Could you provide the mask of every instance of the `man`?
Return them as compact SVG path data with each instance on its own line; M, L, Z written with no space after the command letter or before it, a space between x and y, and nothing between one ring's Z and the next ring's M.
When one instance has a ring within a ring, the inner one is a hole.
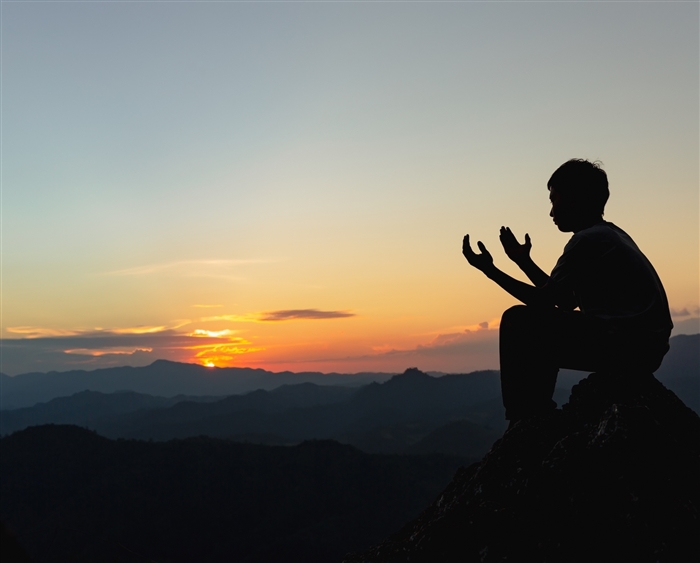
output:
M500 239L506 253L520 268L534 285L520 282L495 267L491 255L481 241L477 243L481 254L472 251L468 234L463 239L463 254L468 262L524 304L510 308L503 315L500 328L501 387L506 416L512 423L524 417L545 414L556 407L552 397L559 368L610 372L630 380L657 370L667 350L672 324L665 290L652 265L627 234L615 225L603 219L604 207L609 196L607 176L598 163L573 158L554 171L547 185L552 206L550 215L560 231L574 233L549 276L530 259L531 239L526 233L524 244L520 245L509 228L501 226Z

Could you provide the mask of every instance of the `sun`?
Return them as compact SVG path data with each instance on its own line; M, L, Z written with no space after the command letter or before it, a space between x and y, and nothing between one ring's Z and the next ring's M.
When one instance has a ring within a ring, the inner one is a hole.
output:
M211 368L216 367L214 363L212 362L208 362L204 364L206 367L210 367Z

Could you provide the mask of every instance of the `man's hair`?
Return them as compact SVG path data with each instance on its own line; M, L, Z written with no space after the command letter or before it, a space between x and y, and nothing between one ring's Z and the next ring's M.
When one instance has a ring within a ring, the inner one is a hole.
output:
M559 167L552 175L547 184L549 190L555 189L563 198L572 199L579 206L587 211L602 215L606 203L609 197L608 181L607 176L599 161L591 162L584 159L571 159Z

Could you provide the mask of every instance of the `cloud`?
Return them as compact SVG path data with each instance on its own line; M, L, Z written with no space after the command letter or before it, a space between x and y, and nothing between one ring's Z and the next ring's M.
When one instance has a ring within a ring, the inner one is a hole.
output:
M475 347L482 348L486 345L490 348L497 346L498 330L488 330L488 323L479 323L480 329L476 331L468 329L460 332L441 334L436 335L431 341L425 344L421 344L405 349L385 349L381 351L379 355L400 355L409 357L416 356L442 356L446 354L461 354L465 352L470 351Z
M297 320L319 320L354 317L357 314L347 311L326 311L315 309L300 309L296 310L280 310L263 312L251 313L241 315L229 314L204 317L201 321L220 321L243 322L275 322Z
M190 333L189 332L189 336L201 337L205 337L220 338L231 336L239 331L229 329L225 329L218 331L213 331L202 329L197 329Z
M110 348L99 350L101 349L88 349L84 348L78 349L72 349L62 350L66 354L71 354L87 356L95 356L97 357L107 355L132 355L137 352L152 352L153 348L138 348L131 347L127 348Z
M21 326L19 327L8 327L5 329L8 333L15 334L19 334L29 339L45 337L68 336L79 334L81 331L72 330L56 329L40 327L26 326Z
M120 328L111 330L112 333L117 334L149 334L162 332L168 329L164 326L138 326L136 327Z
M685 306L683 309L679 309L671 308L670 310L672 318L680 318L687 317L696 316L700 315L700 306L694 306L689 309Z
M6 327L6 332L13 334L18 334L30 339L94 335L111 335L148 334L159 333L178 328L192 322L188 320L180 320L173 326L150 326L142 325L131 327L124 327L109 329L96 328L91 330L79 329L73 329L71 330L29 326L11 327Z
M381 371L400 372L411 366L416 366L425 371L441 371L447 373L466 373L471 371L489 369L498 369L498 329L483 329L484 322L474 327L457 331L441 333L428 337L425 342L410 347L400 348L384 345L372 346L372 353L362 354L317 356L313 359L297 357L293 359L277 358L265 358L264 364L283 364L286 369L299 370L303 369L341 372Z
M199 329L189 333L158 327L133 327L108 330L94 330L54 331L37 327L19 327L21 331L15 330L14 334L22 334L25 338L5 338L0 341L2 349L0 371L11 375L33 371L47 371L77 369L90 369L120 365L144 366L158 359L169 359L175 361L203 363L218 365L243 354L260 351L261 348L233 335L235 330L210 331Z
M264 322L271 322L293 320L318 320L353 317L356 314L346 311L324 311L316 309L300 309L298 310L281 310L264 312L259 314L258 320Z

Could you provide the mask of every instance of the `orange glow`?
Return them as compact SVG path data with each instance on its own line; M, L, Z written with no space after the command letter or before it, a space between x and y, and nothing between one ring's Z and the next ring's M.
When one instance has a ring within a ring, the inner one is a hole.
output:
M161 332L168 329L166 326L139 326L135 327L123 328L114 329L109 331L117 334L148 334L152 333Z
M217 331L213 331L202 329L197 329L188 335L190 336L200 337L221 338L233 335L239 331L227 329Z
M223 344L212 344L188 347L185 349L194 350L198 350L195 354L189 361L202 364L208 367L230 367L238 363L238 359L240 356L265 350L263 347L246 346L250 343L242 339L234 339L236 340Z

